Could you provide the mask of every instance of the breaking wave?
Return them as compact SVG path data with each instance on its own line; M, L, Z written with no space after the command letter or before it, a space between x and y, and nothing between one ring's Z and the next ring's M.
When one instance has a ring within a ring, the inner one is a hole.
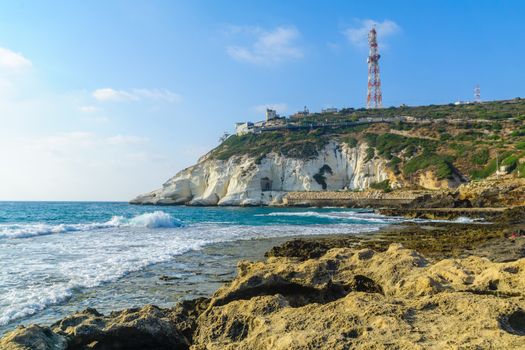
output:
M25 238L37 236L83 231L88 231L116 227L133 227L156 228L171 228L183 226L182 222L174 218L169 214L162 211L156 211L154 212L141 214L131 218L127 218L123 216L113 216L109 221L100 223L70 224L55 224L57 225L39 223L23 224L0 224L0 238Z

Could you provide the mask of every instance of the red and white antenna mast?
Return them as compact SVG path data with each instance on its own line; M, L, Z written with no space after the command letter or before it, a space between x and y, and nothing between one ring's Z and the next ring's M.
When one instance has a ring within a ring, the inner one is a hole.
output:
M481 102L480 88L479 84L477 85L476 86L474 90L474 102L479 103Z
M374 108L382 108L382 97L380 76L379 63L380 56L379 54L377 40L377 34L374 26L370 31L368 37L369 45L368 68L368 82L367 105L366 104L367 109Z

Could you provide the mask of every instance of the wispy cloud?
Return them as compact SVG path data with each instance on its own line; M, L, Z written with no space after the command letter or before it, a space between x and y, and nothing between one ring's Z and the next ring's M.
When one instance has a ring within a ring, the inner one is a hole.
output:
M57 91L41 78L48 75L38 71L39 65L36 61L32 62L22 54L0 47L0 118L2 122L0 129L0 157L5 167L16 171L0 171L0 199L41 199L83 200L100 199L110 200L119 199L124 200L156 186L163 179L172 174L175 164L188 165L187 157L181 162L178 157L166 157L164 147L159 147L155 141L140 134L143 130L134 126L123 129L122 125L130 116L157 115L161 121L173 117L171 104L180 100L180 96L172 91L159 89L131 89L119 90L108 88L96 91L84 90ZM116 100L131 101L127 104L111 105L100 101L111 101ZM33 169L39 169L39 177L35 181ZM63 132L74 129L82 131Z
M256 64L273 64L282 62L288 60L300 59L304 56L303 51L298 45L297 42L300 36L300 32L294 27L287 27L281 26L269 31L258 27L232 27L231 34L242 34L246 35L250 38L251 43L244 45L232 45L227 47L227 52L229 56L238 61Z
M137 98L128 92L123 90L117 90L110 88L102 88L94 91L92 95L96 99L100 101L124 101L137 100Z
M343 31L344 34L351 44L359 47L363 47L367 45L368 35L371 28L375 26L377 33L379 39L382 40L399 32L400 32L401 28L397 23L391 20L385 20L381 22L370 19L360 19L356 21L356 25L352 27L348 28Z
M261 114L265 113L267 108L276 110L279 113L285 113L288 109L288 105L285 103L276 103L272 104L266 104L254 106L253 109L256 112Z
M104 102L119 102L130 101L151 100L171 103L175 103L181 101L181 96L178 94L166 89L143 89L121 90L110 88L101 88L94 91L92 95L96 100Z
M26 69L32 67L32 62L20 53L14 52L6 48L0 47L0 67L5 69L12 70L16 71Z

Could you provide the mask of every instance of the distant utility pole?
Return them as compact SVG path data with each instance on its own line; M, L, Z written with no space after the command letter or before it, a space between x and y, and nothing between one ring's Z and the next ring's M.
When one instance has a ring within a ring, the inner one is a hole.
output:
M382 97L380 76L379 63L380 58L377 41L377 33L374 26L370 31L368 36L369 46L368 67L368 84L367 103L366 105L367 109L374 108L382 108Z
M481 102L480 89L480 88L479 84L477 84L474 89L474 102L479 103Z

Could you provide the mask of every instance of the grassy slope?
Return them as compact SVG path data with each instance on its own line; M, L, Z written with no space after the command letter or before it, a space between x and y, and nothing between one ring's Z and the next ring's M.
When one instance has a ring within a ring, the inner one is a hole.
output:
M368 158L380 156L389 160L389 165L396 173L408 176L421 170L432 169L439 178L447 178L457 171L471 178L485 178L496 171L496 159L511 170L525 177L525 163L519 161L525 156L525 100L487 102L480 104L458 105L432 105L428 106L389 108L378 110L346 109L334 114L313 114L300 120L300 123L349 121L364 117L382 117L409 116L419 119L434 119L459 120L459 123L444 123L418 124L409 123L377 124L349 128L267 132L257 135L232 136L212 151L211 157L217 159L227 159L235 155L246 154L260 159L272 151L279 152L288 157L307 159L316 156L318 151L330 140L338 140L352 146L364 141L368 144Z

